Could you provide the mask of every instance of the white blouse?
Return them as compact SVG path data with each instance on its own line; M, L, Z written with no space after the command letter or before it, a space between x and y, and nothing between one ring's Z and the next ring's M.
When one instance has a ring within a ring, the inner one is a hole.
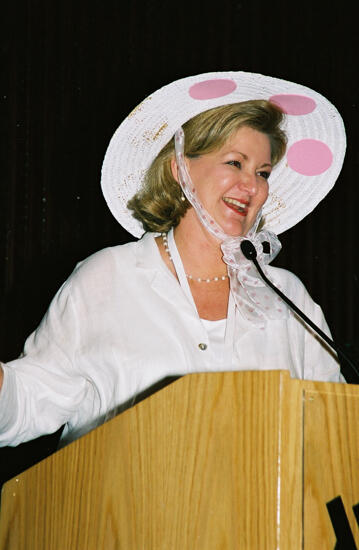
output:
M203 321L179 284L162 260L153 234L147 234L137 242L102 250L80 263L55 296L39 327L26 341L23 356L4 365L4 383L0 395L0 445L14 445L54 431L65 423L62 439L63 445L92 429L130 404L135 395L167 376L207 371L288 369L293 377L319 380L342 381L335 355L292 313L287 320L269 321L265 329L255 328L234 308L232 318L233 338L227 323ZM281 285L282 290L323 330L329 332L320 307L315 304L298 278L288 271L268 266L272 279ZM221 357L221 341L224 335L231 343L231 353Z
M208 335L209 343L210 347L212 348L215 359L215 362L218 367L223 366L225 358L223 349L225 336L226 324L226 319L223 319L215 321L201 319L202 324L203 323Z

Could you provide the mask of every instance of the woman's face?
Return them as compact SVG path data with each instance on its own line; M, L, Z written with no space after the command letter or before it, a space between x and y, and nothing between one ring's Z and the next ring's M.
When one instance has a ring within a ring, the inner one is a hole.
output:
M210 215L222 228L226 234L234 236L245 236L254 223L258 212L265 202L268 196L268 178L271 172L271 151L269 139L266 135L249 127L242 127L234 133L221 148L213 152L194 159L186 158L187 166L199 200ZM177 175L176 164L173 160L172 168L175 178Z

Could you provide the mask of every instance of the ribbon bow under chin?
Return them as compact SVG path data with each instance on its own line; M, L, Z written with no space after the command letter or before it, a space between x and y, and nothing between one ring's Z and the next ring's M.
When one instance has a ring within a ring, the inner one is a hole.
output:
M230 286L237 306L243 317L255 325L263 328L267 320L279 320L288 318L288 307L279 297L263 280L259 274L253 262L245 257L240 246L243 240L248 240L255 246L257 253L257 261L268 278L268 274L265 265L274 259L281 249L281 245L277 236L270 231L264 230L244 237L226 238L221 245L224 261L227 265L230 279ZM264 248L269 248L268 252L264 253Z

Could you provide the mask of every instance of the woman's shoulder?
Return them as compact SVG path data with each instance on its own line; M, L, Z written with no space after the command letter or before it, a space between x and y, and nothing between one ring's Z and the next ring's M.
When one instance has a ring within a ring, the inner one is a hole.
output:
M294 301L297 300L311 299L311 298L306 287L299 277L295 274L287 269L276 267L271 266L267 266L267 272L272 282L278 286L281 291L285 293L288 297Z
M94 269L105 269L109 265L118 260L128 260L135 256L135 253L137 245L137 241L118 245L106 247L95 252L77 263L75 270Z
M98 269L100 270L105 269L117 262L121 262L123 268L128 262L130 266L142 254L144 249L150 247L152 243L154 234L148 233L138 240L118 245L106 247L95 252L86 258L77 263L75 270L92 269Z
M77 283L86 280L87 284L91 283L102 286L108 284L109 280L116 279L120 274L122 276L132 271L146 252L150 255L155 243L154 238L154 234L149 233L145 235L139 240L119 245L104 248L92 254L83 260L78 262L69 279L73 283Z

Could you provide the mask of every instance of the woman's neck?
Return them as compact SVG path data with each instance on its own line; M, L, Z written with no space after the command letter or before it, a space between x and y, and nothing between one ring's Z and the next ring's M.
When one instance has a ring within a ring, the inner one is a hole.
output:
M175 242L183 263L185 271L196 277L205 278L226 275L227 271L226 265L222 259L222 252L219 241L208 232L199 221L192 208L181 221L179 225L174 230Z
M211 320L223 319L227 316L229 293L229 279L224 277L227 273L227 268L222 259L222 253L219 242L212 237L200 223L197 227L191 226L186 221L187 213L174 231L175 242L186 274L193 276L187 280L200 318ZM165 246L163 237L157 237L156 241L161 255L164 262L173 275L178 278L174 265ZM198 281L198 277L202 280L213 279L210 283Z

